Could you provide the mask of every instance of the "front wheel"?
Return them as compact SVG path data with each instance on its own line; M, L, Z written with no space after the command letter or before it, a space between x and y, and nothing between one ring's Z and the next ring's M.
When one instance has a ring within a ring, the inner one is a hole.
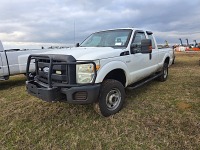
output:
M122 109L125 99L125 90L123 85L118 81L110 79L103 81L100 92L100 94L98 102L94 104L94 107L97 112L106 117L114 114L118 112Z

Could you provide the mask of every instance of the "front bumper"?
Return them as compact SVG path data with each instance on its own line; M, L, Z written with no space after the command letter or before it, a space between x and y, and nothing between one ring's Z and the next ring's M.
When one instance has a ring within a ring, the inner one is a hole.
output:
M43 86L34 81L26 81L26 86L28 93L41 99L45 101L51 102L54 101L59 101L63 100L69 103L78 104L88 104L96 102L98 98L100 89L100 84L87 85L81 86L77 86L68 88L52 87L53 88L45 87Z

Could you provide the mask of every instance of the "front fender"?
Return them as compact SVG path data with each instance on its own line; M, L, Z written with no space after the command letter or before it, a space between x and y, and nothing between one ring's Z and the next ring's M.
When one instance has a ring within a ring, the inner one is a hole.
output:
M95 83L101 83L103 81L107 74L113 70L118 69L122 69L124 71L126 78L126 85L127 85L129 77L129 72L127 67L125 63L121 61L113 61L111 62L110 62L105 65L98 71L97 76Z

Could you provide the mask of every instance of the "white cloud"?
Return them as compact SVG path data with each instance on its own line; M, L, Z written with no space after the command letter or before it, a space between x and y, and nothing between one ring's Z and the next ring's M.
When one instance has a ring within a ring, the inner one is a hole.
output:
M80 42L92 32L100 30L121 27L130 27L147 28L156 32L158 41L161 42L166 39L170 42L176 42L179 37L194 39L194 38L200 41L200 23L197 18L200 18L200 0L193 0L192 2L185 0L152 0L148 1L144 0L137 1L127 0L109 0L111 1L104 0L100 1L94 0L76 0L72 1L66 0L28 0L8 0L6 1L2 1L0 7L0 39L8 46L18 46L16 42L34 45L42 43L74 43L74 23L75 21L76 38L76 42ZM14 45L9 45L8 43L12 44Z

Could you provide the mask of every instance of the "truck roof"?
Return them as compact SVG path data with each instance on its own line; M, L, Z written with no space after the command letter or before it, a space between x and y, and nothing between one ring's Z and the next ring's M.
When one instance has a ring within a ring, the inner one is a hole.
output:
M143 29L139 28L127 27L129 28L116 28L104 30L96 31L99 32L113 30L121 30L119 29L123 30L124 29L137 30L150 31L150 30Z

